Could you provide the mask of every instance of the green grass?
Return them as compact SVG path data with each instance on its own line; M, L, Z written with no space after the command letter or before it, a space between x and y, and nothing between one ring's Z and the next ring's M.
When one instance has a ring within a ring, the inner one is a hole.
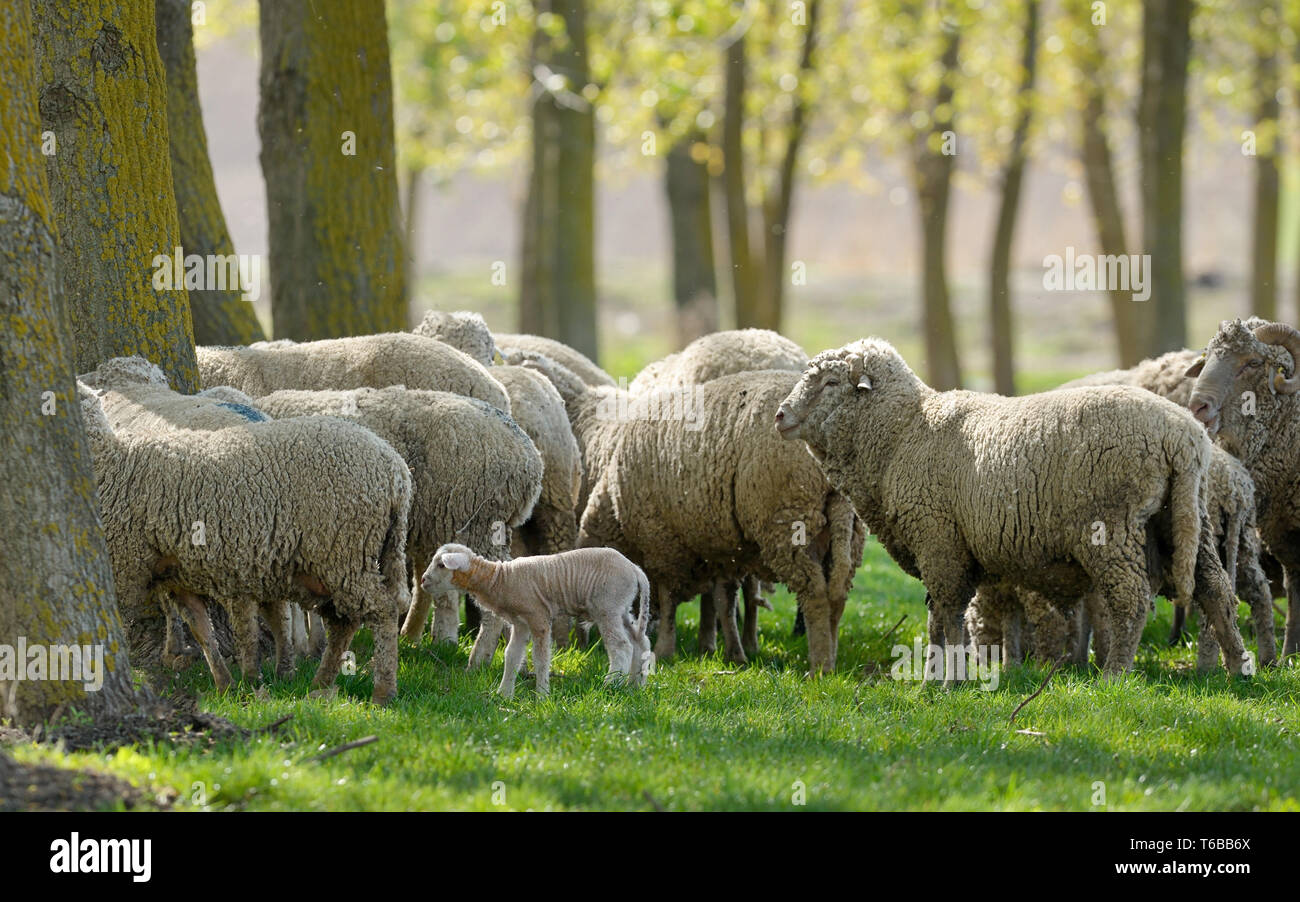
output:
M1300 669L1270 670L1250 680L1194 675L1192 648L1165 649L1169 608L1150 623L1134 674L1115 684L1063 669L1009 726L1008 716L1045 676L1037 665L1010 669L993 692L969 686L951 691L890 679L890 645L911 644L924 628L923 588L898 570L874 541L859 572L842 628L839 671L828 679L806 680L806 642L790 638L794 599L778 591L775 612L763 612L760 660L737 672L718 657L695 657L697 606L682 608L679 658L662 666L642 691L602 686L606 660L601 646L558 653L551 698L540 699L527 679L511 702L494 695L502 655L485 671L465 673L468 647L402 646L398 698L385 710L370 707L365 636L356 645L363 672L343 679L335 700L305 699L313 665L304 665L295 681L273 684L266 699L247 692L216 696L201 665L179 678L204 692L203 708L251 728L294 714L276 735L200 747L129 747L98 755L20 746L17 758L105 769L153 791L174 787L180 809L286 810L563 809L788 809L800 784L809 809L1090 809L1102 782L1106 809L1299 809ZM320 751L373 733L380 741L321 762L307 760ZM908 618L891 638L884 636L905 613Z

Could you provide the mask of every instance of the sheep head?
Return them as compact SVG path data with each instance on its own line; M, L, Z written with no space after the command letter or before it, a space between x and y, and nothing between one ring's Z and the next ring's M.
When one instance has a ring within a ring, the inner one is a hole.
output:
M1300 359L1300 332L1288 325L1254 319L1224 321L1201 357L1186 373L1196 379L1188 406L1196 418L1225 449L1244 460L1252 460L1268 439L1269 427L1288 398L1300 389L1300 375L1296 371L1296 361Z
M96 370L78 377L80 381L93 388L100 389L112 389L135 385L150 385L168 387L167 377L160 368L141 356L113 357L101 363Z
M802 439L819 460L826 452L842 418L857 414L864 404L880 409L883 417L889 415L886 411L896 409L897 402L915 398L923 385L892 346L880 339L868 338L819 355L810 362L797 385L779 407L775 418L777 431L786 439Z
M429 311L419 325L412 330L415 334L439 340L468 355L484 366L492 366L497 356L494 339L483 317L478 313L467 311L451 312Z
M447 543L438 548L421 579L423 589L433 594L446 594L458 592L460 588L454 581L454 575L459 572L469 571L474 557L473 551L466 546L454 543Z

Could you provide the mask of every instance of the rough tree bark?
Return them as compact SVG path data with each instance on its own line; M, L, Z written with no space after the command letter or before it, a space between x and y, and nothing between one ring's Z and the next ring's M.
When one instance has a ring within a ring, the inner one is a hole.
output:
M525 208L520 299L520 330L559 339L595 360L598 354L594 252L594 108L581 93L589 81L585 0L539 0L537 13L551 12L565 23L565 35L554 38L537 29L532 41L533 151ZM558 90L545 86L543 73L563 76L566 84Z
M1251 308L1254 314L1269 320L1277 320L1277 249L1279 222L1279 173L1277 161L1279 142L1280 106L1277 96L1279 84L1275 35L1271 33L1263 37L1264 45L1259 48L1256 60L1255 88L1259 98L1254 129L1257 141L1255 167Z
M723 174L723 193L727 218L726 232L737 328L760 327L758 275L755 269L749 232L749 206L745 195L746 181L743 142L744 114L747 68L745 39L742 33L725 51L724 109L722 126Z
M692 148L702 146L703 138L697 135L687 135L673 146L666 157L665 184L669 206L672 249L674 297L677 315L677 338L679 347L718 328L718 305L707 162L692 157Z
M1190 26L1194 0L1148 0L1143 6L1143 60L1139 114L1143 216L1143 249L1151 258L1152 311L1143 349L1146 357L1186 347L1185 289L1182 254L1182 158L1185 127L1187 69L1191 46Z
M177 205L181 242L186 254L230 256L235 253L218 197L209 157L206 136L199 102L190 0L156 0L157 45L166 70L168 122L172 182ZM251 302L244 299L239 285L228 280L225 289L210 285L188 291L195 342L204 345L241 345L266 339Z
M66 0L32 3L33 48L42 128L50 152L45 158L49 188L60 242L59 258L71 329L74 371L85 373L112 356L141 354L163 368L177 390L190 391L198 387L189 304L183 282L172 288L154 288L155 256L171 256L181 243L171 176L165 76L156 46L153 4L147 0Z
M1080 40L1071 42L1080 78L1082 97L1082 111L1080 119L1081 151L1086 186L1099 246L1103 255L1120 256L1129 253L1108 131L1106 60L1101 38L1101 26L1092 23L1091 0L1072 0L1067 10L1075 24ZM1109 292L1119 367L1127 368L1142 360L1142 347L1136 321L1136 309L1131 292L1116 288Z
M951 180L956 154L943 153L943 147L934 145L944 133L953 131L952 106L955 80L958 76L960 33L955 27L947 36L941 60L942 77L930 107L933 132L925 132L914 136L914 175L919 203L923 252L923 325L929 384L940 391L959 388L962 382L946 273L946 230Z
M1026 0L1026 13L1022 62L1023 79L1019 92L1019 109L1003 175L1002 193L996 222L990 268L990 318L995 392L1006 395L1015 394L1013 322L1009 281L1011 252L1026 161L1025 148L1032 116L1032 107L1035 88L1039 10L1038 0Z
M383 0L357 0L347 3L282 0L260 4L261 75L258 120L269 212L270 278L273 331L277 338L309 340L405 329L407 325L403 228L396 175L392 84Z
M86 644L103 646L104 684L97 692L86 692L83 682L43 680L7 681L0 677L0 713L27 725L45 720L61 706L76 707L102 719L119 715L134 706L127 649L116 607L110 563L99 521L90 453L76 399L70 335L57 265L58 239L43 160L36 74L32 62L32 25L27 2L0 5L0 68L5 72L6 88L0 92L0 129L7 138L8 164L0 169L0 393L0 519L0 644L15 650L21 636L31 646Z

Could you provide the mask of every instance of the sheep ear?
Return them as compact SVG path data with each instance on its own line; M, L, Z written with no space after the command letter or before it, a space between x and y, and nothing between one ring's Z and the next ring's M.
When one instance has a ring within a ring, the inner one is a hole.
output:
M469 563L468 556L460 552L448 552L443 555L442 562L447 569L459 571L469 569Z
M856 387L860 390L865 390L870 391L873 387L870 377L863 373L859 378Z
M1184 373L1184 378L1194 378L1200 375L1204 367L1206 360L1205 355L1201 355Z

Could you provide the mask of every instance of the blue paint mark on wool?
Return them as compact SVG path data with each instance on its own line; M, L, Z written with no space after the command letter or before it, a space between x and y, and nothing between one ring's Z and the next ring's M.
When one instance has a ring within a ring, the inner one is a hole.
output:
M220 406L236 412L251 422L264 422L270 420L265 414L247 405L231 402L221 402L216 406Z

